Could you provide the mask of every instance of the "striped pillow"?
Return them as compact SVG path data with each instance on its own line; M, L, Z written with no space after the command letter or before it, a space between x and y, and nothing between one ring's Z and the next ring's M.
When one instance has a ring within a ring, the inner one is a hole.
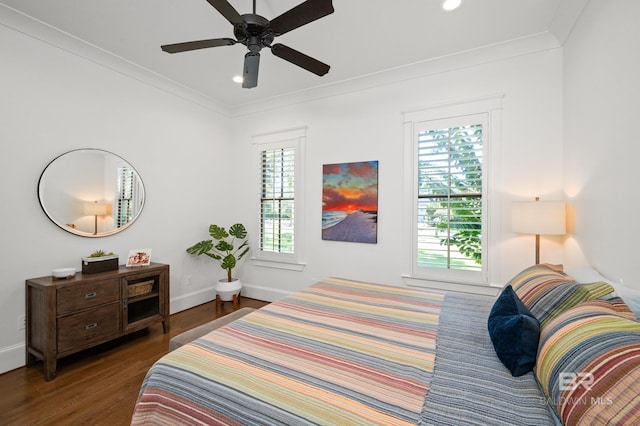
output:
M520 298L522 301L522 296L526 296L529 299L534 299L554 286L575 281L572 277L565 274L560 267L555 267L552 265L542 264L538 264L525 269L509 281L506 285L511 285L517 293L521 293Z
M598 299L580 303L575 308L579 307L582 309L586 309L590 308L591 312L609 314L614 314L636 321L637 318L630 306L625 303L622 298L616 296L605 300Z
M541 326L561 313L581 302L600 298L614 291L613 287L604 282L599 282L587 284L577 284L573 278L547 265L536 265L524 270L509 282L520 299L530 311L539 321Z
M550 404L565 425L587 424L591 425L610 424L622 424L635 425L640 424L640 339L640 323L629 319L627 310L617 302L608 305L607 301L590 301L578 305L562 313L542 327L536 370L536 376Z

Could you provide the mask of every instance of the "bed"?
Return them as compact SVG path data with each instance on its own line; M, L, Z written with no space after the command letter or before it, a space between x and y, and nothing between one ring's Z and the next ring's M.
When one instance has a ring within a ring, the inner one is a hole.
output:
M384 425L550 425L593 417L593 411L578 417L566 414L566 401L553 392L553 378L540 380L537 370L514 374L499 352L498 339L491 332L491 321L506 318L496 310L506 291L499 298L483 296L435 292L334 278L327 278L281 300L270 304L169 353L156 362L145 377L133 415L132 424L190 424L263 425L267 424ZM540 292L530 290L531 284L552 282L553 288L569 284L579 289L583 286L562 272L537 265L524 271L508 284L532 306L521 321L522 312L516 312L507 323L515 323L517 339L522 340L522 324L540 323L532 312L540 313ZM572 302L557 297L549 303L608 313L605 308L614 306L619 317L637 324L620 299L610 294L605 306L599 306L602 289L579 294L563 289ZM638 393L632 379L623 384L634 388L626 393L636 397L621 397L618 391L611 404L604 406L612 396L598 395L608 417L614 409L620 414L620 404L629 405L620 421L639 421ZM556 327L551 334L555 343L559 309L545 309L545 319ZM521 356L515 363L521 366L532 360ZM543 372L557 371L546 361ZM540 330L539 343L551 337ZM638 362L630 361L636 368L631 377L638 378ZM581 306L598 298L595 308ZM566 359L554 351L553 362ZM570 399L570 408L580 403L577 399ZM639 338L635 348L640 355ZM547 277L557 273L561 279ZM623 338L627 346L635 343Z

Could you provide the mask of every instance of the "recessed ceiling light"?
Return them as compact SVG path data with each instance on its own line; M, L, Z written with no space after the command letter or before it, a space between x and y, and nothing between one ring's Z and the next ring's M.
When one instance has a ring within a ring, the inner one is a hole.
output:
M443 0L442 4L442 8L446 11L451 11L456 9L461 6L462 0Z
M233 77L233 81L236 83L242 83L243 81L243 77L238 75L237 75Z

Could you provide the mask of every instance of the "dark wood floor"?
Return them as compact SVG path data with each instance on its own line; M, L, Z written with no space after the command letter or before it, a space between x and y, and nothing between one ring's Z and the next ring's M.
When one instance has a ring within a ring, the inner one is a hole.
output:
M232 306L231 302L224 303L220 312L216 315L215 306L213 302L171 315L171 332L164 335L159 324L108 343L59 360L56 378L48 382L44 380L41 362L31 368L21 368L0 375L0 425L105 425L116 426L129 424L135 403L143 378L152 364L167 352L170 338L184 331L231 312ZM241 298L240 307L260 308L268 303L256 300Z

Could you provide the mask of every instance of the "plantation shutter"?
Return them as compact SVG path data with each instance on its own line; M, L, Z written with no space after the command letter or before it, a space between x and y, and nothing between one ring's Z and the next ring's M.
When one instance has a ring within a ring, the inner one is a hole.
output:
M265 252L286 253L294 253L295 181L295 147L283 147L282 148L265 150L261 151L261 186L260 191L261 195L260 222L260 250Z
M474 121L474 116L470 116L466 124L458 124L452 125L445 120L436 120L425 124L417 133L417 252L417 266L422 267L452 269L472 271L482 271L483 227L483 121ZM453 122L461 122L460 117Z
M133 199L134 191L134 179L135 179L133 170L127 167L120 167L118 170L118 184L117 213L116 221L118 227L122 227L132 220L134 213Z

